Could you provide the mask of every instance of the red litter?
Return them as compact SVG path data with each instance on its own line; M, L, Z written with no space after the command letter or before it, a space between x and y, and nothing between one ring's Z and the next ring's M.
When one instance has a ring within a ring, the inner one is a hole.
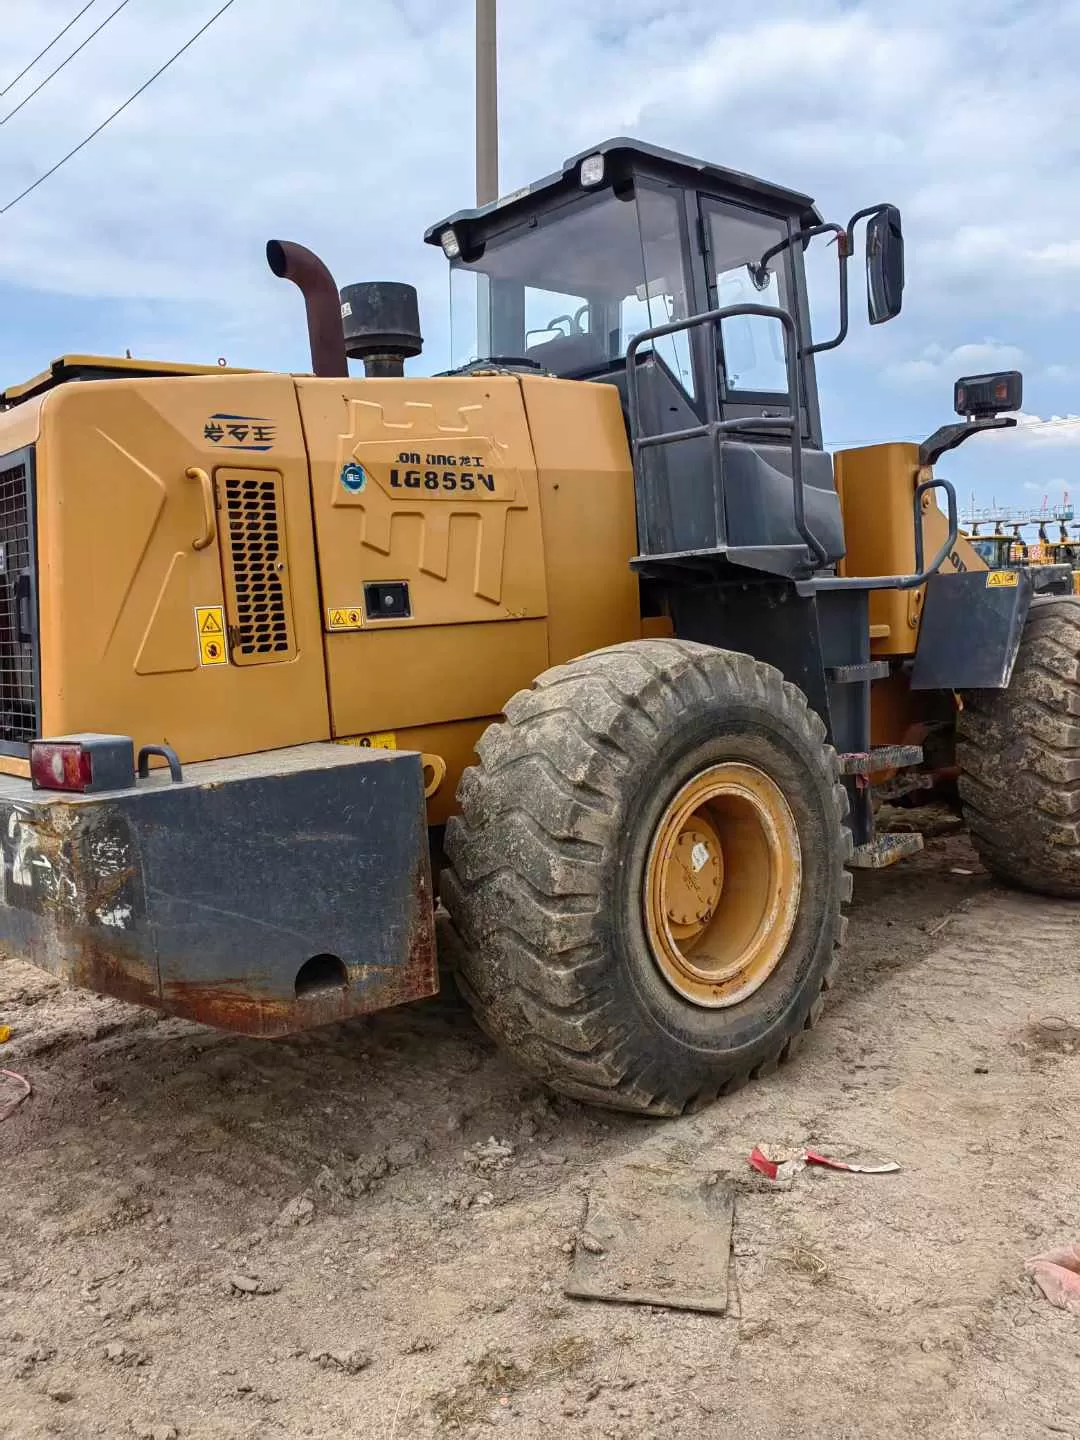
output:
M860 1163L833 1158L808 1149L801 1150L797 1155L782 1159L773 1159L759 1146L755 1146L748 1159L751 1166L773 1183L779 1184L790 1183L796 1173L808 1164L843 1172L857 1174L882 1174L898 1172L901 1168L895 1160L872 1163Z
M1042 1292L1051 1304L1080 1316L1080 1243L1075 1243L1048 1252L1028 1261L1027 1269Z
M759 1146L755 1146L749 1157L750 1165L771 1180L776 1180L780 1162L775 1161L766 1156Z
M808 1164L850 1173L863 1174L881 1174L898 1172L901 1167L896 1161L888 1161L866 1164L845 1161L825 1156L807 1149L803 1154Z
M782 1188L790 1188L795 1176L805 1165L805 1160L800 1156L795 1156L776 1161L768 1155L757 1145L749 1156L749 1163L772 1183Z

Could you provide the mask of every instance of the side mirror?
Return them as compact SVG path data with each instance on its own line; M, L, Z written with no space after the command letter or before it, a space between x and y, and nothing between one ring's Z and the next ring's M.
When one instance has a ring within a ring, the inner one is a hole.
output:
M958 415L968 418L979 418L999 415L1003 412L1019 411L1022 405L1023 385L1021 372L1012 371L960 378L954 386L954 409Z
M867 222L866 241L867 297L870 324L876 325L895 318L901 312L904 283L904 247L900 212L895 206L887 205L876 211Z

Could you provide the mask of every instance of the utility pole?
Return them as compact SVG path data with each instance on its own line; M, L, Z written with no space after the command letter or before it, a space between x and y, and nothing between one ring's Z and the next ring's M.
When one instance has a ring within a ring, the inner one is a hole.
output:
M476 76L476 201L479 208L498 199L498 100L496 0L475 0Z

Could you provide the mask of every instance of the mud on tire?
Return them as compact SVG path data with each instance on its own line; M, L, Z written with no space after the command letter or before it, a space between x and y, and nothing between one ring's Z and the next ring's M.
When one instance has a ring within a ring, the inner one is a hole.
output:
M987 869L1006 882L1046 895L1080 899L1080 597L1044 597L1033 600L1008 690L967 692L957 726L957 756L960 797L974 846Z
M448 825L441 895L458 935L454 946L460 986L485 1029L553 1088L593 1103L652 1114L675 1114L731 1090L789 1057L819 1017L843 934L842 903L850 897L850 834L843 823L848 805L822 723L802 694L773 668L742 655L687 641L647 640L616 646L551 669L507 703L504 722L491 725L477 746L481 764L465 772L459 792L462 813ZM676 993L652 958L643 912L643 881L651 839L665 808L688 779L723 761L757 767L779 787L795 820L802 857L802 887L791 935L774 970L749 997L724 1008L705 1008Z

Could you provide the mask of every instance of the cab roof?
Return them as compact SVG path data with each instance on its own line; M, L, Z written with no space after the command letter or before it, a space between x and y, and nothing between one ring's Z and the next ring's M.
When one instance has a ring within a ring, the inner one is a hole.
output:
M502 229L516 220L584 191L579 178L579 166L586 157L599 154L605 157L604 182L590 189L618 188L638 175L752 205L793 218L801 227L820 223L821 217L810 196L743 173L627 137L614 137L580 152L564 161L561 169L484 207L460 210L426 229L424 242L438 245L443 231L452 227L469 246L469 231L478 236Z

